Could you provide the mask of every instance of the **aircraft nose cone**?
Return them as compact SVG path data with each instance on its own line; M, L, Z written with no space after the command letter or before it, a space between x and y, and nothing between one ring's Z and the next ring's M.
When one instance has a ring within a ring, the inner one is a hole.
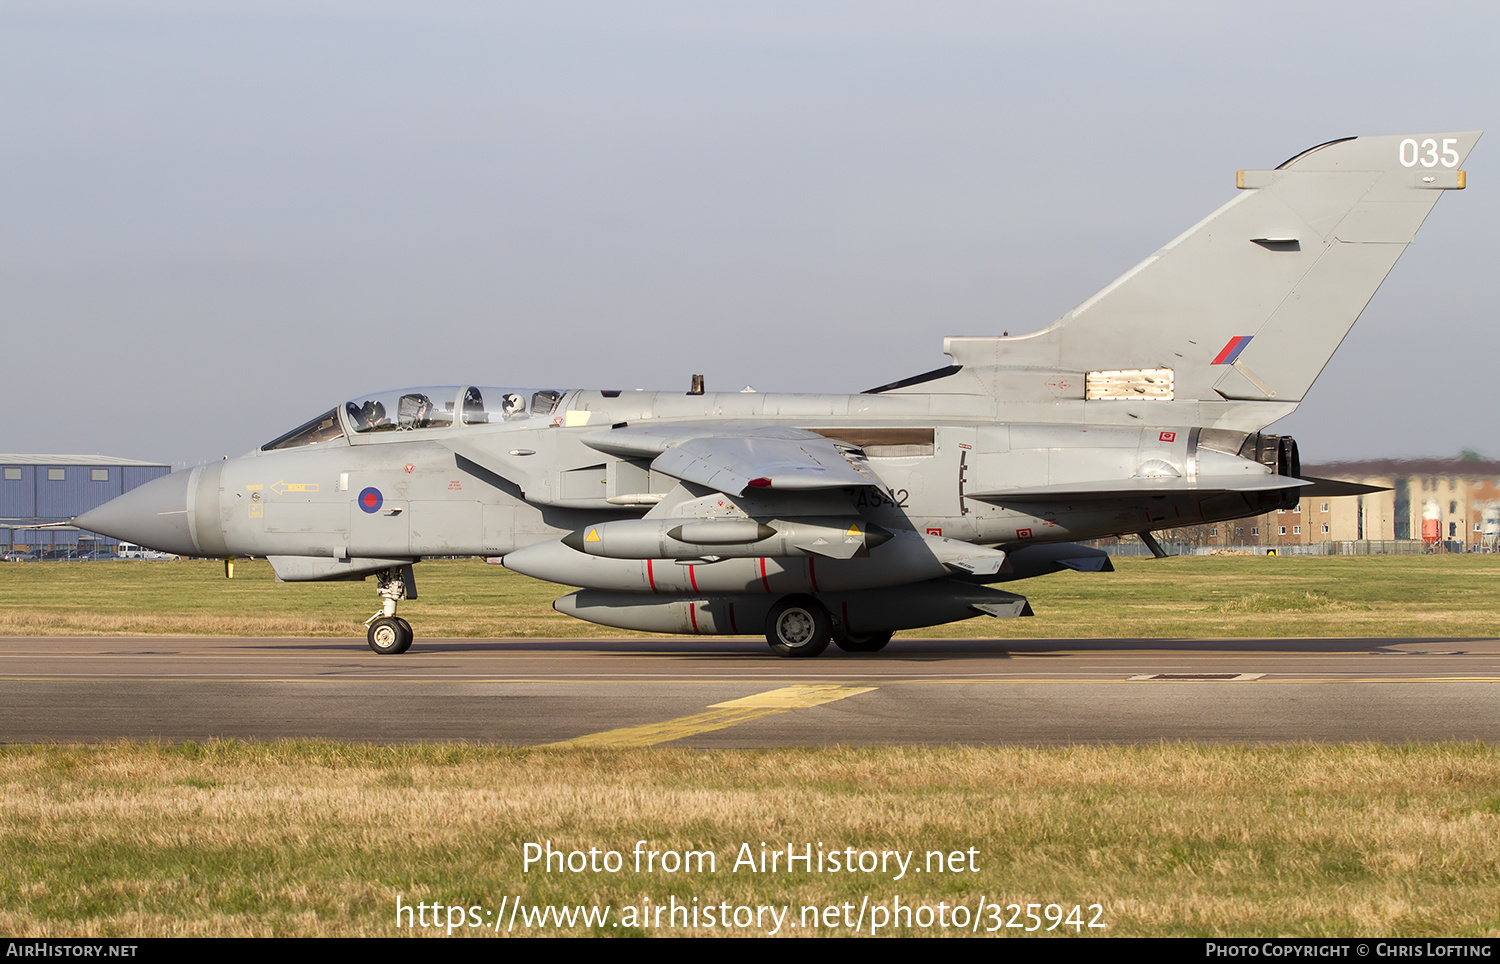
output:
M190 469L153 480L77 517L73 522L77 527L156 550L183 555L196 555L200 552L192 533L188 509L189 484L193 475Z

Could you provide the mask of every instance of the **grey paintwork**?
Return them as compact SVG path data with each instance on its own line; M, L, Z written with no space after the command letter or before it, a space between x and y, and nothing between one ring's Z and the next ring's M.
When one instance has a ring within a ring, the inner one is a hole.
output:
M948 338L952 366L856 395L572 391L504 394L504 406L486 412L480 390L462 387L385 393L343 406L255 453L159 479L77 519L84 527L171 552L212 556L267 555L283 580L342 579L379 572L387 619L410 593L395 576L425 556L501 556L509 568L586 590L559 601L558 609L590 620L638 629L719 633L772 632L787 599L799 607L778 652L812 655L827 641L974 616L1028 614L1022 598L980 585L1062 569L1105 570L1097 552L1065 544L1072 540L1239 518L1290 504L1323 483L1301 478L1295 443L1260 430L1294 409L1443 191L1464 186L1460 165L1480 134L1465 132L1348 139L1321 145L1270 171L1239 172L1241 194L1055 323L1028 336Z

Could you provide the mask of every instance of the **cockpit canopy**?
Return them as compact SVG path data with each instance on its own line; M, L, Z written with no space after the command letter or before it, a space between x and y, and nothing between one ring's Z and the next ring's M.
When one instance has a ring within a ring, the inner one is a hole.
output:
M457 428L491 423L550 418L562 396L561 392L553 390L468 386L441 386L390 390L356 398L261 446L262 451L293 448L316 444L343 437L365 436L375 433Z
M444 386L433 388L415 388L381 392L347 402L344 407L349 427L356 434L379 432L445 428L458 424L469 425L550 416L562 394L556 391L468 386Z

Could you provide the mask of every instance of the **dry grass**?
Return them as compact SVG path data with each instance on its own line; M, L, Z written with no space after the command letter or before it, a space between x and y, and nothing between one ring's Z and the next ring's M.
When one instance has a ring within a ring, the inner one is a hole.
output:
M710 753L679 749L616 751L284 744L0 748L0 931L63 935L394 935L395 899L495 908L506 897L536 904L658 904L674 897L750 904L969 903L979 900L1103 905L1110 935L1500 935L1500 756L1487 747L888 748ZM917 634L963 636L1500 636L1496 557L1215 558L1122 561L1116 574L1059 574L1019 584L1039 613L1030 620L977 619ZM0 634L354 635L376 602L369 584L275 585L264 562L242 567L228 583L215 563L79 563L0 566ZM628 635L573 621L549 609L559 590L477 562L431 562L418 568L422 597L402 608L427 637ZM887 879L794 872L752 876L727 870L735 847L766 842L901 850L980 850L979 873ZM521 845L550 838L560 848L629 850L642 838L663 849L713 849L722 859L716 874L522 874ZM646 927L601 933L682 933L681 929Z
M977 900L1103 905L1110 935L1498 935L1500 927L1500 756L1480 746L1411 747L893 748L758 752L531 750L469 747L385 747L285 744L15 748L0 752L0 931L85 935L393 935L395 899L497 907L504 896L544 905L690 901L824 906L863 900L972 906ZM827 849L978 850L979 872L907 876L731 872L737 847L822 841ZM548 839L559 849L630 851L641 838L660 849L714 850L719 859L716 873L521 873L522 845ZM662 925L646 933L685 933Z
M1118 572L1099 574L1061 573L1003 586L1029 596L1037 616L1011 620L983 618L910 632L905 635L972 638L1399 636L1500 637L1500 606L1495 606L1500 555L1461 556L1309 557L1223 556L1117 560ZM0 565L0 635L111 635L360 636L362 621L378 607L372 583L277 584L264 561L237 564L235 580L224 581L220 563L186 561L175 563L57 563ZM401 607L423 637L519 638L640 635L579 622L552 611L551 601L567 590L473 560L426 562L416 568L421 597Z

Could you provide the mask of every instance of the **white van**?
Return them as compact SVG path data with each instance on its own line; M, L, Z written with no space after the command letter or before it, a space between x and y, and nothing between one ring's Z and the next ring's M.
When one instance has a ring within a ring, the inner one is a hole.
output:
M116 553L119 559L128 560L176 560L180 557L175 555L145 548L134 544L121 542L116 548Z

